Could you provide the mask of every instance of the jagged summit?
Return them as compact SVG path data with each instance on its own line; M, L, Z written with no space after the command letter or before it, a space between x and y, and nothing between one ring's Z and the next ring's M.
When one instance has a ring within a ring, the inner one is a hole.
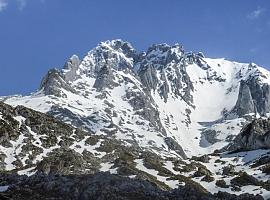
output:
M87 55L80 61L78 56L74 55L70 58L64 66L64 70L66 73L70 70L79 70L78 68L82 68L80 71L85 73L90 72L96 72L105 64L106 64L115 69L120 70L127 68L131 68L137 64L146 61L152 64L158 64L158 62L171 62L172 60L179 61L184 55L184 50L181 45L177 44L171 46L165 43L159 44L154 44L149 47L146 52L138 52L134 49L130 43L119 39L114 40L110 40L103 42L99 43L96 47L89 51ZM93 65L98 65L98 68L92 69ZM187 53L186 57L191 57L191 53ZM89 71L83 70L84 68L89 68ZM154 58L156 60L151 60Z
M108 40L104 42L102 42L97 46L101 46L105 48L108 47L109 47L120 52L122 52L127 55L131 53L134 53L135 51L135 50L131 44L132 43L130 43L126 41L124 41L120 39L116 39L112 40Z

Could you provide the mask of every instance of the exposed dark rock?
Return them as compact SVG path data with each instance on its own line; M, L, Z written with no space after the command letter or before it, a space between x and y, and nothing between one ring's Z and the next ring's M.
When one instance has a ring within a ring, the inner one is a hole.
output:
M236 177L231 180L231 184L234 185L242 187L241 186L253 185L260 186L261 184L261 182L256 179L256 178L252 176L247 174L246 172L243 172L241 173Z
M235 171L235 167L234 166L229 164L229 165L223 167L222 170L222 175L230 176L235 174L236 172Z
M215 130L207 129L206 129L202 131L202 135L209 143L214 144L215 144L215 143L220 141L221 140L217 139L217 136L219 132Z
M233 108L233 112L236 112L239 116L243 116L243 115L251 113L255 113L256 112L256 108L254 104L250 89L248 85L245 81L241 81L240 84L239 92L237 101L234 110Z
M233 151L240 150L244 151L249 150L254 150L264 148L270 148L270 120L268 119L255 119L250 123L245 126L230 145L227 148L228 150Z
M169 84L164 70L163 68L161 72L161 76L160 78L162 82L162 83L159 87L159 93L160 95L164 100L166 103L169 95L170 90L169 89Z
M105 88L112 88L113 86L117 86L117 84L112 80L114 79L112 70L110 66L106 65L104 65L99 71L97 75L96 80L93 87L100 91Z
M224 180L217 180L216 182L216 186L217 186L221 188L228 188L229 187Z
M267 164L270 164L270 156L266 156L268 155L264 156L260 158L259 159L254 161L254 163L250 166L254 168L257 167Z
M212 174L207 168L200 166L202 167L198 167L197 171L193 174L193 177L198 177L207 176L211 176Z
M262 172L268 174L266 175L270 175L270 164L268 164L266 165L261 168Z
M268 84L266 83L261 83L260 79L258 78L260 75L263 76L259 70L258 70L256 65L252 64L249 65L249 70L256 70L256 76L251 76L246 80L242 80L240 84L239 94L237 102L235 108L232 110L239 115L237 116L242 116L246 114L253 113L258 113L262 116L265 116L265 114L270 112L270 89Z
M213 182L215 180L214 177L213 177L209 175L205 175L201 180L202 181L209 182Z
M66 94L61 90L62 88L68 91L70 91L74 93L76 93L76 91L65 81L65 77L64 76L59 70L55 69L51 69L43 79L40 86L40 90L45 91L43 92L47 95L54 95L58 97L66 97Z
M217 192L219 193L215 194L215 197L221 200L242 200L240 199L247 200L263 200L264 198L262 196L258 195L254 196L256 195L248 194L242 194L238 196L236 195L230 194L226 192Z
M176 151L179 155L181 155L182 158L186 159L187 157L181 146L173 139L170 137L166 137L165 140L166 144L168 145L169 149Z
M192 105L193 101L192 91L194 90L193 85L186 71L185 62L186 58L184 52L183 47L177 44L173 46L170 46L166 44L161 44L157 45L153 45L147 50L146 54L142 57L140 62L140 66L138 70L138 74L140 77L143 85L150 91L157 91L166 103L170 92L174 96L185 101L188 105ZM157 76L157 71L160 75L159 79ZM171 91L168 89L171 88ZM161 56L157 56L160 54Z
M204 155L199 157L195 156L192 156L191 160L197 161L205 163L209 163L210 159L211 158L207 155Z
M57 150L51 153L46 157L39 163L37 164L37 168L38 172L40 172L48 174L61 174L65 175L74 174L92 174L98 171L100 162L97 158L95 158L93 154L86 154L88 155L86 158L82 155L73 150L69 149L68 150L64 149L57 149Z
M152 66L154 65L147 65L145 66L141 66L138 72L138 76L139 75L143 85L150 91L151 90L155 90L157 86L158 82L157 73L156 69Z
M244 200L262 200L261 196L256 196L249 194L243 194L239 196L221 192L213 195L192 184L186 184L185 186L181 186L177 189L169 191L163 191L146 181L127 178L116 175L111 175L108 173L99 173L94 175L88 175L80 176L76 175L70 176L48 176L42 174L28 177L26 176L16 176L12 175L0 177L0 182L11 185L6 192L0 193L0 198L3 199L24 200L33 199L44 199L86 200L90 199L103 200L107 199L116 200L133 200L137 199L146 200L191 200L225 200L229 199Z
M156 130L161 132L164 135L166 135L166 132L161 122L158 109L157 108L153 106L153 101L151 97L152 96L147 95L147 93L140 92L136 92L132 90L128 90L127 92L126 90L126 97L128 101L133 108L135 112L135 114L140 115L145 119L149 121L151 126L154 127L155 127Z

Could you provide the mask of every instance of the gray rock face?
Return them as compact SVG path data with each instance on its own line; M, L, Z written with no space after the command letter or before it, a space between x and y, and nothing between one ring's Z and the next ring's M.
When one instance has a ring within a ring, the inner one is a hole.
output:
M238 98L236 105L233 111L234 112L239 116L242 116L249 113L257 113L261 115L261 116L265 116L265 114L270 112L270 92L269 85L266 83L262 83L259 78L259 76L263 76L258 70L256 76L249 76L247 80L243 80L240 82L240 86ZM253 66L251 63L248 70L256 69L257 66Z
M59 70L55 69L51 69L43 79L40 86L40 90L44 91L45 95L54 95L58 97L66 97L66 94L60 89L66 89L64 90L70 91L76 93L76 91L65 81L65 77L63 75Z
M174 69L176 73L176 77L172 76L174 75L169 75L168 78L168 80L171 84L172 90L175 95L181 97L187 104L192 105L193 103L193 101L192 92L194 88L189 76L186 71L185 63L181 65L180 64L180 69L178 65L173 66L173 70Z
M244 151L260 149L264 148L269 149L270 147L270 119L255 119L249 124L244 127L240 133L234 140L232 144L227 147L227 149L231 151L235 151L239 150Z
M203 130L201 134L203 138L204 137L206 141L212 144L213 144L220 141L221 140L217 139L218 132L216 130L212 130L206 129L207 130Z
M169 149L176 151L179 155L181 155L182 158L186 159L187 157L181 146L173 139L170 137L166 137L165 140L166 144L168 145Z
M153 65L149 65L145 66L141 66L139 69L138 74L140 76L142 83L149 91L157 89L156 88L158 83L157 72Z
M157 91L166 103L170 92L174 97L184 100L187 103L191 105L193 103L193 99L192 95L193 87L192 83L186 71L186 62L188 58L186 56L182 46L178 45L170 46L166 44L152 45L147 51L140 59L137 63L140 67L139 66L138 74L140 78L143 85L150 91Z
M65 80L68 82L69 81L74 81L76 79L77 75L76 73L79 67L81 61L80 60L78 56L74 55L65 63L65 64L63 69L67 72L64 73Z
M159 131L165 135L166 135L166 133L164 127L162 126L157 108L153 106L153 103L150 97L141 92L127 91L126 96L128 100L128 101L132 106L134 109L136 114L140 115L145 119L149 121L151 126L155 127L157 131Z
M170 89L169 91L169 86L167 78L165 73L164 70L162 70L160 79L162 82L159 86L159 93L160 95L164 100L166 103L169 95Z
M264 116L265 114L270 112L270 98L269 85L267 84L259 84L255 77L252 77L248 82L249 87L251 92L251 95L253 98L254 103L257 111L260 115Z
M253 100L249 86L245 81L241 81L240 84L239 93L237 101L235 106L234 111L235 112L240 116L244 116L245 114L254 113L256 112L256 108L254 104Z
M100 91L104 88L112 88L113 84L114 86L118 85L114 83L113 78L114 78L113 75L112 70L108 65L104 65L100 70L97 75L97 77L93 86L95 88L99 91Z

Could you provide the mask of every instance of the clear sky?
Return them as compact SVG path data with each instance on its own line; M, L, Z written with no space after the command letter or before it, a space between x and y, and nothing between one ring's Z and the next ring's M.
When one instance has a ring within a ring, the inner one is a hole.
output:
M265 0L0 0L0 95L25 94L35 91L38 87L42 78L49 68L55 67L60 68L73 53L81 57L103 40L120 38L129 41L139 51L143 51L150 45L154 43L164 43L173 44L178 42L183 45L186 50L201 51L208 57L224 57L228 59L244 62L254 62L270 69L270 0Z

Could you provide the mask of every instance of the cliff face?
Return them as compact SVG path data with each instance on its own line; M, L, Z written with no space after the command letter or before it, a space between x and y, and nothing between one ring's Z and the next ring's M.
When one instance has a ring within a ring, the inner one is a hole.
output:
M261 116L267 116L270 110L269 109L270 106L269 101L269 84L263 83L263 84L256 80L256 77L252 77L252 78L245 81L241 81L240 84L239 93L237 101L234 110L238 115L239 116L243 116L247 114L254 113L258 114Z
M256 113L257 111L255 106L254 103L249 86L248 84L243 81L241 81L240 84L239 93L237 101L234 110L235 108L235 112L240 116L244 116L246 114L252 113Z
M270 120L268 119L256 119L251 122L251 123L247 124L237 136L229 147L229 150L239 150L246 151L260 149L269 149L270 147Z

